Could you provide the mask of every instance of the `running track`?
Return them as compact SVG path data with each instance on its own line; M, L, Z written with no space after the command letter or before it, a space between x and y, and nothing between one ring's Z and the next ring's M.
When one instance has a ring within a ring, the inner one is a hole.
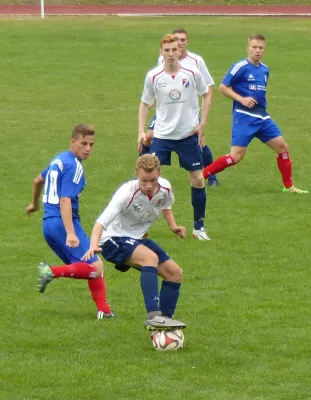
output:
M112 5L108 6L102 5L45 5L45 15L107 15L130 16L153 16L176 15L198 15L221 16L282 16L305 17L311 17L311 6L217 6L183 5L125 5ZM0 5L0 15L27 15L32 16L40 15L40 4L36 5Z

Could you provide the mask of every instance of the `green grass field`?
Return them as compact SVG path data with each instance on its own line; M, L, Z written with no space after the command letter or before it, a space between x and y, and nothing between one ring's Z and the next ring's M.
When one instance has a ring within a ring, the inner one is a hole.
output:
M88 232L118 185L134 176L137 133L137 112L145 74L156 63L160 36L182 25L190 30L191 50L203 56L218 86L229 65L244 57L247 35L259 31L266 35L267 51L265 62L272 68L268 94L269 110L283 131L291 151L295 185L310 190L310 112L311 100L310 65L311 27L308 19L184 18L92 18L32 20L2 19L0 26L1 60L1 205L0 358L0 400L152 400L158 398L174 398L185 400L311 400L310 355L311 344L310 333L311 281L310 272L310 197L283 194L274 154L258 142L253 142L243 163L224 172L219 177L221 187L209 189L206 223L212 242L196 242L188 236L183 242L170 233L161 219L152 230L151 235L184 269L184 283L176 316L187 323L185 347L183 351L162 353L153 350L148 334L143 328L144 311L138 273L131 271L122 275L106 262L106 277L110 302L120 318L98 322L95 318L96 312L85 281L57 279L42 296L36 291L37 263L43 259L54 265L60 262L46 245L41 234L41 212L29 219L24 214L25 208L31 202L31 182L57 152L68 148L71 129L77 122L93 123L98 131L93 156L85 164L88 185L81 199L81 212L85 228ZM231 102L216 92L206 132L207 140L216 156L226 153L230 146ZM189 184L186 173L178 168L175 156L173 166L162 171L172 183L176 198L175 215L178 222L186 226L190 235L192 227Z

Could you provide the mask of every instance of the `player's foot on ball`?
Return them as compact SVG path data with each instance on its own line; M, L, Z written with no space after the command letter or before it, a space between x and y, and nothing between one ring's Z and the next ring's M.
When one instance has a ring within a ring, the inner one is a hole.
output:
M172 330L185 328L186 326L183 322L175 320L166 316L160 315L158 315L151 319L148 319L145 324L145 328L150 331L155 330L168 330L172 329Z
M51 282L53 279L53 275L52 271L50 267L47 263L43 262L42 261L39 265L39 277L38 282L39 280L38 289L40 293L43 293L45 291L47 284Z
M116 317L116 315L113 311L107 312L102 311L98 311L97 314L97 320L99 320L109 318Z
M195 230L195 228L192 232L192 237L195 239L205 241L211 240L209 236L207 234L206 230L203 228L199 229L201 230Z
M283 192L290 193L302 194L306 194L310 192L308 191L299 189L293 186L290 188L285 188L284 186L283 191Z

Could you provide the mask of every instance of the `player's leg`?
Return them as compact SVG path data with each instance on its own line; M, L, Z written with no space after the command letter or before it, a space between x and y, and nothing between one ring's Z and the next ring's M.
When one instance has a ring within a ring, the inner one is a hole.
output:
M203 162L203 166L204 168L212 164L213 162L213 155L211 150L209 146L206 144L205 139L204 137L203 137L201 145L202 156ZM216 176L216 174L209 176L208 181L208 186L212 186L211 187L220 185L219 184L219 182Z
M242 114L238 114L233 122L232 128L232 132L231 149L230 154L224 155L218 158L210 165L204 168L203 173L204 179L208 179L211 175L219 173L225 169L234 165L241 161L246 153L247 147L255 135L259 128L254 122L255 118Z
M166 165L170 166L171 164L171 154L173 150L174 152L174 144L175 140L169 140L165 139L153 138L150 150L150 153L155 154L159 159L161 165Z
M150 151L151 144L153 136L154 127L156 120L156 114L155 114L149 124L148 127L146 134L146 140L143 141L142 146L142 150L140 154L138 155L141 155L148 154Z
M293 186L292 173L292 163L290 158L287 144L284 139L279 128L271 119L265 121L259 135L258 136L260 140L277 153L277 165L279 170L281 174L284 187L283 190L284 192L293 193L304 194L309 192L297 188Z
M156 253L144 245L143 241L125 237L121 238L117 238L113 237L102 245L102 253L105 259L120 266L122 265L139 268L141 272L140 281L141 289L143 294L147 317L146 327L152 329L165 329L182 327L180 322L161 316L159 304L158 277L158 267L159 259Z
M193 209L194 221L193 231L192 234L194 238L201 240L210 240L206 232L204 225L206 202L206 193L202 171L203 166L200 152L200 148L198 145L198 137L196 134L185 139L176 141L175 146L175 151L179 158L180 167L181 167L188 171L191 185L191 201Z

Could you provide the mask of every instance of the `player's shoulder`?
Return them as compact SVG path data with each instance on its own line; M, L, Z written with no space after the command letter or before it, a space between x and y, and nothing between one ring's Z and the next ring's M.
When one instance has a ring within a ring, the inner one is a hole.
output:
M171 192L172 188L171 187L171 183L166 179L162 177L159 177L158 182L161 187L161 189L166 190L168 193Z
M231 75L235 75L238 71L241 71L245 69L249 66L249 61L246 59L242 59L232 64L231 68L230 66L230 71Z
M148 77L152 79L153 79L158 76L163 72L164 72L164 68L163 65L159 65L155 67L150 70L149 71L147 74Z
M269 71L269 67L265 64L262 62L260 62L260 67L261 65L262 69Z
M187 57L185 57L195 61L197 65L202 62L204 62L204 59L199 55L195 53L188 51L187 52Z
M74 162L74 158L73 154L69 151L66 151L59 153L55 156L52 159L50 163L50 167L55 166L56 166L61 170L63 170L66 165L71 164Z

